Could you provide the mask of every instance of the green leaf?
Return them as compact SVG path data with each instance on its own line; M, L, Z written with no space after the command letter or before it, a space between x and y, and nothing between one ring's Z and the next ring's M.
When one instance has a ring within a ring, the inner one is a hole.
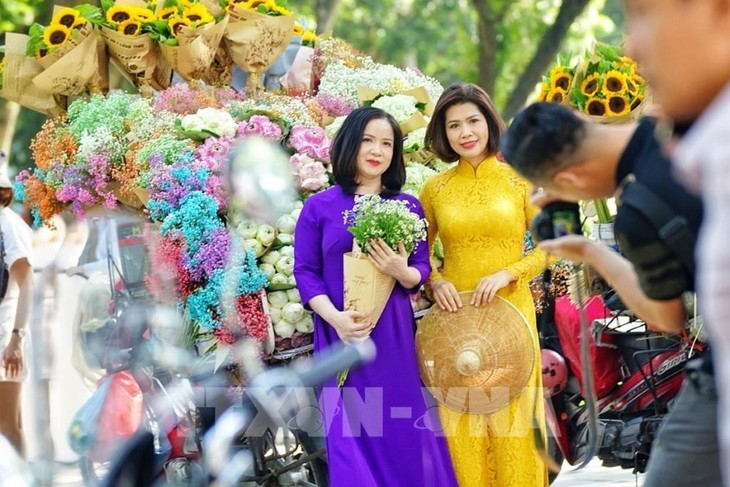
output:
M104 21L104 17L102 13L100 8L96 6L88 4L82 4L75 7L74 8L85 18L94 25L101 25Z

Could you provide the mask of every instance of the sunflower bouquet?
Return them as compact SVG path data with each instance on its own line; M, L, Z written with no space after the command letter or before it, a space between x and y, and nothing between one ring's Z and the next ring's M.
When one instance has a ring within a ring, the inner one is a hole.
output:
M248 74L248 91L257 91L260 85L260 74L266 71L284 51L294 35L294 17L288 9L285 0L247 0L243 1L227 0L228 4L226 8L230 15L230 20L225 37L225 46L234 62L244 71Z
M569 91L575 75L575 68L570 66L559 56L556 61L547 74L543 76L542 82L540 88L540 93L538 97L538 102L548 102L563 103L568 101L569 97Z
M158 29L161 22L152 8L142 0L101 0L102 20L98 23L101 27L101 34L104 38L109 49L112 60L120 70L126 76L147 95L152 94L147 91L148 85L159 90L169 87L172 76L172 70L170 66L160 55L154 39L151 34Z
M634 119L640 114L646 95L646 82L639 73L636 61L622 55L618 47L602 44L597 44L592 51L588 52L578 65L570 92L570 101L573 106L593 117L600 117L600 121L607 122L617 122Z
M107 87L106 56L103 43L99 41L92 23L98 20L98 9L91 5L86 4L71 8L54 7L54 14L49 25L45 26L37 23L31 26L25 55L36 58L44 71L33 79L33 83L37 88L55 94L74 96L79 95L88 90L99 91Z
M212 84L222 74L216 69L212 73L210 68L218 53L222 38L228 25L229 15L221 8L215 9L216 15L212 13L206 4L187 0L166 0L162 8L157 11L157 20L151 36L159 42L161 53L174 70L187 80L204 79ZM215 4L210 4L213 9Z
M26 55L29 36L16 33L5 33L5 45L0 48L3 55L0 65L0 97L17 103L24 107L31 109L49 116L55 116L61 114L66 104L66 97L38 89L32 82L44 70L37 59Z

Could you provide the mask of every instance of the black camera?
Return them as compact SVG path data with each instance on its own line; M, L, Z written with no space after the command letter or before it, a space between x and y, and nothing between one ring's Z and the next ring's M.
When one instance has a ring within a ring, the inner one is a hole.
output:
M582 235L580 211L578 203L555 201L547 204L537 216L532 221L531 230L534 240L539 241L548 240L572 234Z

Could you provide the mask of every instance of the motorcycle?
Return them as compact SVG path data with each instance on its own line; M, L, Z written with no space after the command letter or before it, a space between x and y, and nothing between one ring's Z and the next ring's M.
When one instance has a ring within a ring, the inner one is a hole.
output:
M684 337L675 337L653 331L649 326L624 310L616 311L605 306L600 296L594 296L583 307L589 327L589 345L594 391L583 391L583 368L580 351L581 322L578 308L565 295L551 302L538 323L542 353L542 370L546 399L546 420L549 432L548 452L559 465L565 460L571 465L582 464L595 454L606 467L618 466L642 474L646 469L652 445L660 425L680 390L684 377L683 372L689 358L702 350L702 344ZM594 392L597 428L590 425L587 395ZM554 471L551 475L551 483L557 475Z

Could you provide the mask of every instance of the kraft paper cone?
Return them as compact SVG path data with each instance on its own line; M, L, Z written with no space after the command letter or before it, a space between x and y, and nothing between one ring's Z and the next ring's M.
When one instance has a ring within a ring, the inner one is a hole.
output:
M384 310L395 284L395 279L377 270L371 262L365 256L355 257L352 252L343 255L344 263L344 310L352 310L369 313L373 324L377 323Z
M86 41L89 36L94 32L93 26L87 21L85 25L79 29L76 35L72 35L70 39L63 45L39 59L40 64L46 69L50 67L81 44ZM59 7L54 7L54 15L56 10Z
M214 60L230 18L227 14L220 22L213 24L207 24L196 29L188 27L182 27L178 37L178 46L171 46L163 44L159 45L160 51L173 70L180 74L187 81L205 78Z
M138 88L148 84L157 90L163 90L169 87L172 79L172 69L168 62L159 54L157 44L149 34L141 34L137 36L126 36L106 27L101 27L101 33L107 44L111 58L120 71Z
M0 86L0 97L16 102L22 106L52 117L57 116L63 113L66 105L66 97L53 95L52 93L41 90L32 84L32 80L44 70L36 59L26 56L26 50L29 39L27 35L12 33L7 33L5 39L6 43L5 62L5 69L2 86Z
M294 16L290 15L282 16L271 16L238 7L236 7L230 11L230 19L225 38L225 44L234 62L243 70L252 75L256 76L266 71L283 52L293 37Z
M114 194L114 195L119 202L135 210L139 210L145 207L139 196L137 196L135 189L134 194L130 194L125 191L120 183L116 182L107 183L106 190Z
M414 152L404 153L404 158L406 162L412 162L427 165L436 157L432 152L422 148Z
M402 131L404 137L411 132L421 128L427 127L428 123L420 111L416 110L407 121L399 123Z
M427 116L433 115L434 105L428 92L425 87L419 87L406 90L401 90L393 92L383 93L366 86L358 86L357 89L359 104L363 105L367 102L375 100L379 95L394 95L398 94L411 96L415 98L417 102L426 105L422 112Z
M89 29L83 39L70 50L60 57L53 56L55 60L51 65L46 65L44 71L36 76L33 80L33 84L42 91L69 96L78 96L86 92L90 83L101 84L99 51L98 47L99 39L93 30ZM42 66L43 61L53 55L48 55L41 59ZM81 32L77 37L81 38Z

